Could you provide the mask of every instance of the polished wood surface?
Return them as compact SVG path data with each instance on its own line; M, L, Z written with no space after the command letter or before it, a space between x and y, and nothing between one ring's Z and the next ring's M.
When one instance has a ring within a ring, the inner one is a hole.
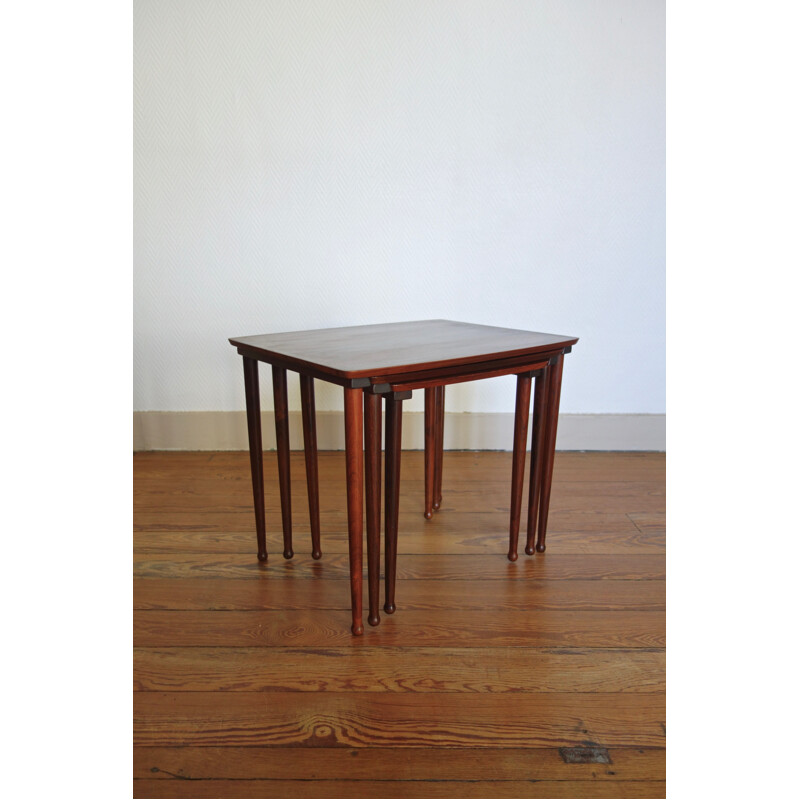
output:
M623 746L634 742L653 747L663 743L664 702L645 693L616 693L613 705L607 698L595 693L475 693L467 697L460 693L323 693L274 692L219 692L203 698L187 691L136 693L134 744L217 746L223 745L280 746L337 743L345 747L436 747L538 747L549 744L559 747L576 747L602 730L602 747Z
M541 497L538 509L538 529L536 547L538 553L544 553L546 546L545 542L549 512L555 447L557 433L558 415L563 367L563 356L557 356L548 369L545 406L544 441L543 446L544 450L541 487ZM531 538L531 530L527 536Z
M528 421L530 408L531 376L528 372L517 376L515 418L513 443L511 489L508 561L517 561L518 555L517 551L524 476Z
M425 470L424 517L429 520L433 517L434 504L435 478L435 468L437 456L436 443L437 414L436 403L437 396L435 387L424 388L424 436Z
M312 543L312 557L316 559L321 558L321 548L319 506L318 465L314 381L312 377L300 374L301 411L303 423L303 432L309 514L309 520Z
M287 375L286 370L279 367L272 366L272 374L274 405L274 421L276 433L276 444L278 467L278 474L281 502L281 513L283 529L283 557L290 560L293 556L292 533L291 487L289 471L289 435Z
M536 374L535 381L533 418L532 423L530 469L528 510L527 521L527 538L525 550L527 555L533 555L534 550L536 526L538 519L542 486L542 477L545 452L544 429L547 411L546 402L546 391L548 380L549 368L545 369Z
M557 748L471 748L455 749L384 747L353 750L322 746L314 749L314 769L309 778L325 781L341 779L344 767L348 770L347 776L354 781L375 781L378 774L382 781L404 781L411 791L409 775L421 774L422 791L436 791L431 781L480 781L486 791L483 797L494 797L505 781L555 781L567 783L574 793L571 797L600 796L587 793L606 785L609 797L614 797L613 790L624 792L628 781L653 781L664 772L664 750L659 748L641 748L619 747L612 750L613 766L602 767L595 763L567 763ZM156 746L137 749L133 775L138 779L160 779L167 782L175 776L203 780L206 775L233 780L291 780L308 771L308 749L299 747L275 748L222 747L186 748ZM355 790L354 796L381 796L378 783ZM469 787L463 784L461 791L467 792ZM526 791L534 792L534 784ZM364 793L372 788L375 794ZM298 796L289 791L286 796ZM461 796L457 793L443 796Z
M535 371L544 368L553 357L562 353L564 348L528 355L497 359L491 361L437 368L430 368L393 375L379 375L368 380L379 390L387 391L391 388L396 391L422 389L471 381Z
M443 452L444 421L445 407L445 385L435 386L435 413L436 427L434 441L435 454L434 467L433 510L439 510L442 500L442 474Z
M545 435L537 434L531 476L528 538L532 537L533 523L539 522L537 549L543 553L549 509L563 358L572 349L570 344L558 351L526 356L523 362L516 356L510 359L447 367L427 365L424 371L374 378L371 391L384 392L411 391L415 388L425 388L425 468L424 517L429 521L442 502L441 481L444 419L444 388L447 383L480 379L505 374L517 374L517 391L512 463L511 509L509 527L508 561L516 562L523 486L525 454L532 374L546 379L545 402L540 401L537 425L545 431ZM394 587L395 575L388 562L384 579ZM398 544L387 541L387 548L396 554ZM387 475L387 493L391 492L390 481L394 479ZM533 554L528 543L526 553Z
M574 649L567 652L532 646L479 648L480 664L475 662L476 648L467 646L383 647L365 650L355 659L348 647L332 647L330 651L300 647L273 647L266 658L263 647L143 647L136 650L134 658L135 686L136 691L245 691L405 693L514 693L571 692L578 685L585 691L643 694L665 691L664 653L652 650L627 650ZM655 590L663 599L664 584L656 583ZM503 609L489 601L483 607ZM468 666L453 667L453 663Z
M351 631L354 636L363 634L362 609L363 522L363 460L363 422L362 393L359 389L344 388L346 460L346 485L349 549L349 568L352 620Z
M427 610L405 611L394 625L389 626L386 619L366 637L358 639L366 646L424 646L434 644L449 647L619 647L631 649L660 647L665 643L658 613L630 611L623 618L596 611L557 611L532 613L525 609L507 610L491 619L473 610L446 609L433 614ZM180 626L186 646L207 647L342 646L352 639L345 627L336 627L342 615L339 611L288 612L284 610L263 612L229 611L210 616L200 611L176 611L167 615L159 611L140 611L134 624L134 638L145 646L168 647L176 634L173 626Z
M637 579L606 580L566 577L549 570L544 581L473 581L424 575L404 580L404 608L411 611L439 611L451 609L481 609L489 606L513 611L526 610L598 610L663 611L663 579L652 577L644 570ZM193 577L182 560L172 562L175 568L165 577L166 570L157 574L152 573L153 562L137 559L135 571L137 578L134 594L134 606L141 610L187 610L268 611L349 609L346 577L330 575L328 580L303 580L294 575L273 577L268 588L234 574L222 572L204 577ZM447 542L457 544L451 537L446 537ZM460 552L454 545L450 553ZM647 578L646 586L638 585Z
M655 454L555 453L549 535L556 548L511 564L505 558L511 460L508 453L444 453L444 498L463 488L449 511L426 521L420 513L424 467L423 452L405 452L400 493L399 612L358 638L348 633L350 579L344 453L319 453L320 513L327 554L320 562L299 551L292 560L266 566L253 560L248 453L140 453L134 457L134 797L535 797L664 797L664 456ZM267 545L282 546L276 461L266 459ZM299 504L305 489L303 453L289 458ZM296 534L308 533L308 516L301 507L293 515ZM566 757L574 749L601 754L594 762L580 763Z
M361 550L362 509L356 509L356 502L363 502L363 488L350 485L363 477L363 453L356 454L356 438L363 440L363 410L356 411L354 391L362 389L379 394L393 393L395 402L415 388L425 389L425 518L429 520L442 503L442 463L445 384L509 374L525 375L529 403L530 374L558 363L558 386L554 382L555 367L549 370L544 442L545 453L539 496L537 549L544 550L560 385L560 364L578 338L440 320L422 321L251 336L229 339L247 363L256 358L272 364L281 507L285 558L292 559L292 522L286 370L297 370L303 378L302 399L312 537L312 554L320 557L315 436L313 421L313 379L319 377L345 387L348 516L353 620L353 632L361 633L362 587L355 577ZM520 452L527 434L521 420L518 396L509 552L510 561L516 558L523 475ZM372 430L367 512L369 540L375 543L375 519L379 517L379 479L375 465L375 422L373 402L366 399ZM384 608L394 611L394 560L398 543L387 541L387 600ZM254 500L258 527L260 468L253 460ZM374 582L379 579L373 574L370 582L371 596L370 623L376 626L380 620L374 604ZM399 489L389 483L399 475L399 463L387 476L387 496L397 497ZM254 452L256 431L248 414L252 458L262 458ZM396 529L399 509L395 508L386 530ZM394 405L398 419L392 423L399 425L400 405ZM252 385L252 369L245 375ZM259 545L259 558L267 557Z
M515 570L500 568L508 563L503 552L502 562L487 561L486 554L464 554L455 559L437 551L426 555L411 553L405 554L397 571L399 579L406 585L406 581L428 579L463 581L506 581L527 580L536 575L550 579L621 580L664 579L663 566L658 555L648 554L635 557L616 555L595 555L592 560L574 555L565 555L554 561L525 559L523 568ZM186 555L176 559L170 554L153 554L149 558L135 561L136 572L143 577L198 577L245 578L260 574L262 568L248 557L228 554L224 557L205 554ZM349 579L350 570L347 547L341 554L330 554L320 566L304 555L295 556L296 570L292 574L295 580L317 579L323 576L334 579ZM429 524L427 537L435 536L434 530ZM503 542L508 543L506 531Z
M140 502L134 502L135 509L143 511L140 524L144 525L157 512L160 516L154 522L169 520L174 513L176 524L180 524L180 514L187 509L205 509L208 514L205 528L215 530L215 519L221 515L246 513L246 523L239 516L240 524L252 526L252 493L250 483L218 487L202 482L184 496L165 490L153 498L153 504L145 514ZM508 531L508 520L511 453L504 453L500 455L507 463L505 483L486 475L486 488L478 493L470 483L457 483L445 474L444 493L442 512L434 516L445 525L453 514L457 520L463 512L482 512L492 528L501 525ZM563 484L558 484L551 497L551 510L572 511L618 512L628 498L647 486L649 482L633 480L614 484L604 494L602 482L591 482L582 487L585 493L569 496ZM424 523L420 509L424 488L422 462L419 458L420 469L412 479L404 469L405 483L400 501L400 513L415 509ZM346 491L342 476L321 477L319 497L321 510L330 509ZM293 525L304 531L308 531L308 516L302 505L305 499L304 473L301 469L294 481L296 496L302 506L293 512ZM280 517L280 499L277 485L270 485L268 478L265 482L265 496L269 520ZM642 499L643 512L655 510L664 502L661 492L657 490ZM402 531L412 533L420 526L405 519ZM329 532L330 519L323 523L326 539L341 528ZM402 459L412 459L415 454L404 450Z
M564 352L572 349L568 347L542 363L528 364L524 372L517 372L517 390L512 462L511 503L509 530L508 560L516 562L524 475L525 454L532 374L545 380L545 389L540 388L539 411L536 422L539 430L534 445L531 476L528 539L532 537L533 523L539 522L537 549L543 553L551 492L552 472ZM399 385L409 392L413 386L424 386L425 398L425 495L424 517L430 521L434 511L441 507L441 486L444 410L444 387L451 377L427 377L423 381L407 383L407 376L399 376L400 384L388 383L373 384L372 391L397 391ZM482 370L471 377L478 379L495 374L494 370L485 371L483 364L471 367ZM385 580L394 586L395 577L387 562ZM387 475L387 493L391 491L390 481L394 478ZM533 554L529 543L525 548L528 555ZM393 543L390 547L395 554L398 546ZM545 402L540 401L542 392L547 396ZM458 368L469 371L470 366Z
M255 514L257 541L257 556L260 561L268 560L265 535L265 503L263 469L263 456L261 424L258 361L243 357L246 404L253 499Z
M664 781L622 781L612 784L592 784L589 794L581 794L585 781L536 781L524 780L499 782L490 780L421 782L414 779L392 781L373 778L364 780L342 779L327 779L323 785L312 781L297 794L297 780L253 780L246 783L239 780L203 780L200 786L190 782L170 789L155 781L142 781L142 797L197 798L238 798L242 797L273 798L301 797L340 798L366 797L371 798L491 798L569 798L586 797L609 798L655 798L664 796L665 786ZM167 790L169 794L158 794Z
M248 451L218 451L203 453L182 451L164 452L141 451L135 454L137 469L136 484L149 486L147 496L136 493L133 498L144 503L160 482L171 483L179 480L187 489L207 480L218 488L219 495L230 486L237 486L246 494L251 477L247 471L249 456ZM555 453L556 467L553 479L555 483L590 483L598 486L610 482L620 485L638 481L659 483L662 467L652 462L652 454L635 452L589 452L581 453L563 451ZM509 482L511 469L508 452L488 451L448 451L444 458L458 460L458 484L488 483L498 485ZM319 476L325 485L331 480L343 480L341 466L342 452L319 451ZM422 480L423 454L421 450L404 450L404 462L415 470L406 480ZM304 480L304 463L301 451L291 451L292 476L302 484ZM185 478L175 473L181 469L196 470L198 456L203 458L204 469L192 473L188 487ZM593 468L587 469L583 464L588 458ZM265 485L275 485L269 479ZM613 477L605 477L607 470ZM640 511L631 516L640 516Z
M429 784L413 779L392 781L373 778L363 780L341 779L329 779L323 784L312 782L298 794L295 780L251 780L247 786L243 781L229 780L204 780L200 787L185 784L169 790L155 781L142 781L143 797L198 798L235 798L244 797L275 798L298 797L343 798L365 797L372 798L485 798L490 797L507 798L567 798L586 797L609 798L655 798L664 796L665 786L663 781L623 781L613 784L593 784L588 795L581 794L584 781L533 781L527 780L498 782L490 780L460 781L439 781ZM159 791L175 792L160 796Z
M283 365L307 373L312 368L333 377L353 378L389 375L432 367L440 368L460 364L467 364L507 357L527 355L571 346L579 340L575 337L524 331L445 320L420 321L371 325L238 337L229 339L231 344L251 355L272 363L281 358Z
M385 571L384 575L385 591L384 611L388 614L392 614L396 611L395 598L396 563L397 559L401 452L402 428L402 411L403 395L388 393L386 397L385 467ZM426 477L426 488L428 482Z
M379 605L380 544L381 440L382 436L381 423L381 396L364 391L364 432L365 454L365 488L367 512L368 586L369 608L368 623L373 626L380 624Z

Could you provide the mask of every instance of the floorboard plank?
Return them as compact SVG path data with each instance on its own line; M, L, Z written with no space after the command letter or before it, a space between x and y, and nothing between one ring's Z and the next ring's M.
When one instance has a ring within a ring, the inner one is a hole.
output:
M502 694L329 693L235 692L138 692L134 694L134 744L168 746L193 745L234 746L272 745L361 747L368 746L416 747L577 747L589 741L601 747L664 747L664 694L580 694L570 693Z
M254 537L253 511L222 513L214 510L197 513L138 510L134 516L134 531L154 532L182 531L227 534L237 532L247 532ZM401 541L406 535L472 534L491 535L503 538L508 536L508 516L504 513L451 511L445 514L437 514L430 520L425 520L419 507L415 510L400 512L398 521ZM642 533L629 514L621 512L614 513L587 510L575 512L553 511L548 519L548 535L585 532L604 534L617 532ZM323 539L332 534L344 535L347 531L346 509L321 512L320 519ZM293 504L293 526L299 535L308 535L309 525L307 507L295 498ZM276 507L266 520L268 537L280 537L281 524L279 511Z
M613 783L594 781L516 781L432 782L424 780L398 781L360 781L242 780L165 781L135 780L132 797L139 798L389 798L660 798L665 797L665 782L651 781L621 781Z
M308 748L286 747L134 747L134 778L170 780L176 777L189 780L208 779L291 779L303 774L310 779L329 779L373 780L377 774L385 780L405 780L412 776L424 775L430 781L466 781L485 780L489 775L496 781L560 780L617 782L665 779L665 750L655 748L612 748L609 752L610 763L566 763L557 748L325 748L315 748L310 759Z
M298 646L323 647L349 644L355 649L368 646L495 647L659 648L664 646L664 614L659 612L546 611L536 612L516 610L499 613L469 610L446 610L432 614L426 611L404 611L401 605L396 615L384 616L379 627L367 629L364 636L352 637L346 622L348 611L138 611L134 620L134 645L140 647L184 646L221 647L259 646L263 647Z
M225 486L205 481L194 487L189 481L172 490L160 480L137 482L133 503L134 513L141 511L172 513L201 513L207 511L227 513L252 513L252 490L241 482ZM554 485L549 507L554 511L584 511L612 513L640 512L662 512L665 507L664 484L660 481L644 482L590 482ZM473 487L463 484L443 489L443 498L439 513L443 515L454 511L508 513L510 506L510 490L507 482L486 481ZM320 484L319 503L322 514L344 509L345 482ZM400 501L400 512L414 513L422 508L422 483L418 481L404 481ZM265 481L265 504L267 513L280 513L280 495L274 481ZM302 483L294 480L291 492L299 504L307 505L307 496Z
M135 649L134 655L134 688L138 691L217 691L398 692L438 693L445 692L603 692L648 693L664 691L664 652L658 651L604 650L551 650L531 648L482 648L479 652L468 648L380 647L360 648L277 648L266 656L263 648L172 647Z
M536 578L529 581L488 581L480 583L454 580L413 580L402 583L402 607L406 610L434 610L456 608L470 608L488 610L512 610L522 608L533 610L625 610L658 611L665 609L665 582L658 580L639 581L595 580L553 580ZM286 609L317 610L350 608L349 581L332 579L315 581L297 580L293 577L272 577L268 580L203 578L138 578L134 580L134 608L156 610L277 610Z
M663 512L651 512L647 513L628 513L627 516L637 527L643 534L655 534L664 536L666 532L666 514Z
M407 523L398 539L398 554L502 554L507 550L508 532L504 529L482 530L477 526L468 526L469 520L461 531L447 530L437 522L443 517L434 517L423 530L411 531ZM621 531L608 528L590 533L579 530L550 530L549 537L559 554L628 555L663 554L665 547L665 533L651 526L642 532L632 526ZM193 530L173 531L137 531L134 535L134 551L140 553L239 553L252 555L255 551L255 534L251 531L227 532L223 533ZM347 532L330 530L323 526L322 542L325 554L343 554L348 552ZM299 553L311 549L310 536L307 523L303 523L295 531L295 548ZM267 536L267 550L280 551L282 544L281 534L276 532Z
M663 480L666 472L665 453L601 452L556 452L553 482ZM164 478L169 480L193 477L249 482L249 455L246 451L210 452L153 452L136 452L134 460L136 478ZM511 453L492 451L446 451L443 455L443 475L445 486L468 482L483 483L488 477L500 481L511 481ZM342 479L344 472L344 453L340 451L319 451L318 469L321 482ZM423 480L424 458L422 451L403 450L402 471L406 479ZM305 465L302 451L291 452L290 465L292 480L305 481ZM264 461L265 477L275 477L278 471L275 451L265 453ZM526 471L529 467L529 453L526 459Z
M176 478L137 478L135 485L135 496L151 503L158 503L164 501L176 502L184 498L188 505L205 496L214 500L229 498L247 501L252 497L252 487L249 480L224 481L211 477L186 477ZM644 480L640 478L632 481L579 481L554 483L561 491L584 497L595 497L606 495L629 497L644 494L665 496L664 482L660 480ZM470 485L466 482L459 481L449 489L454 496L488 498L495 502L507 502L510 491L508 481L489 475L482 481ZM337 496L346 488L343 472L339 479L327 481L319 486L319 496L328 500ZM424 488L424 481L405 479L403 483L403 495L408 498L412 511ZM279 498L279 489L265 481L265 495L272 499ZM306 496L306 486L298 480L296 493ZM459 510L470 510L459 503Z
M563 555L556 552L528 557L523 554L514 564L508 561L505 553L489 555L433 554L423 556L411 554L397 560L397 580L418 580L501 581L518 580L533 581L538 579L561 580L663 580L665 576L665 559L663 555ZM274 552L269 562L260 562L250 554L137 554L134 558L134 576L144 578L193 578L256 579L260 576L266 581L274 577L301 579L349 579L349 562L346 554L333 554L316 561L309 554L297 553L289 562Z

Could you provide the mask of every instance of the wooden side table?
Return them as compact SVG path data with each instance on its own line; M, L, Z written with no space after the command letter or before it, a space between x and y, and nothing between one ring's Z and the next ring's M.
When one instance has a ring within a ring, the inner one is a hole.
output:
M500 374L517 374L517 383L512 472L508 559L516 562L522 498L527 434L532 379L536 380L531 451L526 553L532 556L538 521L538 535L535 546L537 552L544 552L553 468L564 354L572 350L569 344L559 355L536 354L523 372L519 372L519 364L513 365L513 373L495 364L488 369L479 364L466 366L458 373L417 383L416 379L401 376L394 382L372 386L369 391L386 393L386 480L385 611L390 614L395 612L395 587L400 461L400 436L402 405L398 398L405 399L413 389L426 388L426 422L425 473L426 495L425 516L428 520L441 501L441 489L444 386L450 383L494 377Z
M518 375L513 487L519 487L513 498L521 499L522 479L519 463L523 464L531 380L536 375L537 394L547 398L540 402L540 423L544 429L543 462L538 504L540 540L544 547L563 358L578 338L441 320L429 320L230 338L244 362L248 427L259 558L266 561L264 498L257 361L272 364L284 535L284 556L291 557L291 517L288 486L288 431L286 395L286 369L300 373L305 423L313 417L313 378L343 386L344 396L349 552L353 635L362 634L363 506L364 463L366 454L368 574L371 624L378 625L380 449L381 397L386 400L386 481L387 611L393 605L387 593L394 583L387 566L396 562L396 550L402 401L416 388L430 389L454 383L512 374ZM315 448L306 449L307 464L313 461L313 489L316 496ZM313 548L319 553L319 526ZM312 478L309 470L309 501L312 493ZM524 405L524 427L520 415Z

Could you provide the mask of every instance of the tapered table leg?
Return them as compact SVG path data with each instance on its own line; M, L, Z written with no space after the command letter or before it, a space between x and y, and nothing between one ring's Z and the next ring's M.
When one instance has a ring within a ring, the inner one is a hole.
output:
M258 559L265 562L268 557L266 546L265 527L265 506L263 468L263 463L258 366L258 361L247 357L243 357L248 433L256 528Z
M278 467L284 547L284 558L289 559L293 557L292 538L291 492L290 465L287 378L285 369L273 365L272 370L273 381L274 409Z
M436 417L435 441L434 481L433 498L433 510L439 510L442 500L442 478L443 456L444 414L445 385L436 387L435 403Z
M363 634L362 608L363 556L363 429L362 389L344 388L346 458L347 499L352 620L351 632L355 635Z
M395 588L397 545L399 502L399 487L401 456L402 414L402 399L398 399L394 393L390 393L386 395L385 476L385 601L384 609L386 613L391 614L396 610L395 601Z
M380 624L379 607L380 548L380 511L381 455L381 395L364 391L365 467L367 546L369 607L368 620L369 624L374 626Z
M515 562L518 557L517 550L523 488L529 409L530 411L531 378L530 374L519 374L517 378L517 382L511 486L511 503L509 533L509 544L508 559Z
M301 404L303 424L304 447L310 526L312 545L312 557L318 560L321 556L318 475L314 380L312 376L300 374Z
M425 434L424 473L425 501L424 516L427 520L433 517L434 498L435 465L436 455L435 443L436 421L436 392L434 387L429 387L424 389L424 418Z
M527 538L525 552L529 555L533 555L541 490L543 459L545 449L543 440L544 434L544 422L546 418L546 390L549 370L545 368L535 377L534 403L531 442L531 461L527 526Z
M544 552L546 548L545 542L550 498L554 460L563 365L563 355L559 355L548 369L548 374L546 409L546 440L543 468L541 498L539 511L538 532L536 551L540 553Z

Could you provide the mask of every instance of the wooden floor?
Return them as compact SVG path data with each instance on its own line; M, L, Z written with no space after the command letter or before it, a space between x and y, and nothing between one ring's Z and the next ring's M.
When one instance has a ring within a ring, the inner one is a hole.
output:
M295 559L283 560L275 454L265 454L269 563L257 562L247 453L141 453L135 455L134 708L134 797L443 797L664 798L664 629L665 459L660 453L557 453L546 555L524 555L514 564L506 560L511 454L445 452L442 508L430 522L423 519L423 453L403 453L396 613L355 639L350 633L344 453L320 453L323 560L312 561L302 453L292 453Z

